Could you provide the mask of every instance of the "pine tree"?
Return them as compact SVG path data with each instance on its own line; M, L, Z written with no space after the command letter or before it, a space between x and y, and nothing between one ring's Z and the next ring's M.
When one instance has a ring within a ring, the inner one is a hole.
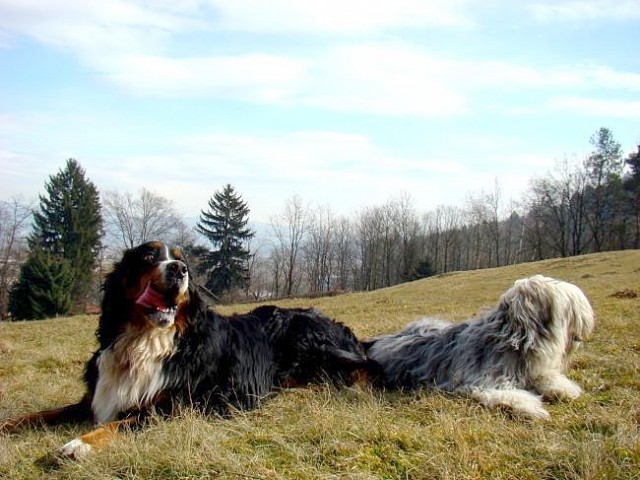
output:
M635 225L634 232L633 248L640 248L640 145L638 145L636 152L630 154L625 161L630 170L624 182L624 188L627 195Z
M220 191L216 191L208 203L209 210L201 212L200 220L197 225L197 231L206 237L213 245L214 249L206 253L200 267L207 276L206 287L217 295L238 287L244 288L249 282L248 263L250 252L245 248L246 242L252 238L255 234L247 227L249 210L247 205L229 183Z
M14 284L11 293L9 307L13 320L27 320L47 318L68 314L72 305L71 288L73 281L73 272L67 261L41 249L36 249L31 251L28 258L21 268L19 281Z
M40 195L40 210L34 213L33 233L29 242L31 250L40 249L68 263L72 273L73 281L71 286L72 312L81 312L86 305L92 284L91 280L101 244L102 228L101 205L98 191L94 184L85 178L85 171L75 159L69 159L64 169L49 178L49 182L45 183L46 195Z
M584 164L590 188L587 192L587 203L589 207L587 212L586 219L590 228L595 252L601 252L606 246L607 236L611 236L616 227L621 191L621 177L623 165L621 145L614 139L610 130L602 127L591 137L590 142L595 149L585 160Z

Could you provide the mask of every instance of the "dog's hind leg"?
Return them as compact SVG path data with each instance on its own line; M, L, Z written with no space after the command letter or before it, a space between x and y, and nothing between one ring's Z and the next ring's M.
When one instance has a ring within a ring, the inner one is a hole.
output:
M90 421L92 417L90 402L86 396L78 403L55 409L46 410L22 416L14 419L10 419L0 422L0 431L13 432L26 427L48 426L59 425L65 423L77 423L85 421Z

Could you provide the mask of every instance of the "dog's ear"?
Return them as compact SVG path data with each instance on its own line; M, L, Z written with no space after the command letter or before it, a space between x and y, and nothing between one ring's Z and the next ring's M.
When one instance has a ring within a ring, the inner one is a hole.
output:
M504 324L509 343L517 350L526 351L538 345L541 339L547 337L549 333L548 328L552 320L552 304L546 290L528 279L517 280L514 286L502 295L500 302L499 310L504 317Z

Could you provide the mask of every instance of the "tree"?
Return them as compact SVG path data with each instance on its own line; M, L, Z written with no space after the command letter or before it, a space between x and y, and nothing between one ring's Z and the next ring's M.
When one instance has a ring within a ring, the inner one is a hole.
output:
M637 151L629 155L625 162L630 169L629 173L625 179L623 185L631 206L632 215L634 219L635 226L634 231L633 248L640 248L640 145L637 146Z
M10 300L9 307L13 320L28 320L48 318L68 314L72 306L72 288L74 276L70 263L65 259L40 249L34 249L30 253L26 262L21 268L19 281L13 285Z
M247 205L229 183L222 190L215 193L208 203L209 209L201 212L200 219L196 226L197 231L206 237L214 245L214 250L205 253L200 267L207 275L206 287L217 296L234 288L244 288L249 281L248 264L250 257L250 251L244 246L255 234L247 227L249 210Z
M594 149L590 155L586 158L585 165L589 178L593 186L602 186L609 180L616 177L620 177L623 168L622 151L621 146L613 137L612 132L608 129L603 127L591 136L590 142Z
M336 244L335 238L337 226L336 219L329 206L325 206L309 212L307 238L302 248L304 263L304 269L309 282L309 294L316 294L330 291L334 274L335 262L334 258L336 254L335 248Z
M590 186L589 205L587 219L591 232L595 251L600 252L604 246L606 229L613 222L616 215L616 201L619 196L619 184L623 166L621 145L614 140L611 130L605 128L601 128L591 137L590 142L594 149L585 161L585 167Z
M7 201L0 201L0 320L5 319L8 314L9 298L11 287L17 280L19 276L19 268L27 255L25 228L32 214L32 206L24 203L17 197Z
M403 193L396 199L391 202L393 213L393 217L399 242L400 251L398 252L399 260L396 271L396 281L403 281L411 278L414 271L418 263L418 238L419 226L416 212L414 206L414 201L409 194Z
M50 254L58 260L65 260L71 269L73 281L71 285L72 313L82 312L88 301L88 295L91 290L93 273L101 247L102 225L101 208L98 191L94 184L85 178L85 171L75 159L69 159L64 169L49 178L49 182L45 183L46 196L41 194L39 211L34 212L33 232L29 242L31 251L40 249Z
M182 245L188 233L188 228L174 207L173 201L146 189L142 188L138 197L134 197L130 192L122 193L115 191L108 191L103 196L104 208L107 230L111 238L123 248L128 249L148 241L160 239L166 242Z
M356 270L355 259L356 255L352 227L350 220L346 217L340 217L337 222L334 238L335 245L336 277L335 287L344 291L354 288L354 277Z
M436 273L429 259L426 258L419 261L414 269L410 273L407 280L412 281L433 276Z
M284 284L282 288L284 296L291 296L296 292L301 280L299 258L304 240L308 231L308 209L302 205L302 200L297 194L286 201L284 213L271 219L271 224L274 235L275 244L271 256L273 264L274 272L278 276L276 280L276 295L280 295L280 281L279 276L283 277Z

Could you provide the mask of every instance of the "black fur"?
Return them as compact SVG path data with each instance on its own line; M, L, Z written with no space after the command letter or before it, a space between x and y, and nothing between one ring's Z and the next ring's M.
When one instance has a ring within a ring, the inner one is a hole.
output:
M99 345L85 367L86 393L78 403L60 408L38 412L0 422L0 431L13 431L28 426L90 421L99 423L96 429L69 442L61 448L60 455L79 459L95 448L104 446L118 429L141 427L153 410L169 416L178 405L192 406L205 413L232 414L234 410L255 408L265 398L282 388L327 382L346 384L367 380L371 373L378 374L376 364L366 358L363 347L349 328L312 309L261 306L246 314L226 316L216 313L198 291L200 287L190 282L186 261L178 250L171 250L160 242L149 242L127 251L106 278L103 287L102 311L96 335Z
M281 308L270 305L256 308L248 314L258 317L267 333L274 349L276 366L276 381L279 386L292 386L331 381L349 384L360 379L359 375L369 375L373 370L372 362L366 359L364 349L360 342L348 327L325 316L314 308Z
M225 316L215 313L190 281L186 304L178 306L178 316L184 319L176 330L174 353L164 361L163 374L167 380L166 387L149 406L168 412L178 403L191 405L208 412L226 413L234 409L248 409L257 406L263 398L278 388L330 381L337 383L351 384L371 367L362 346L350 329L312 309L289 309L263 305L244 315ZM127 251L105 282L102 309L97 336L100 346L88 364L85 376L89 397L93 397L99 373L95 363L102 351L109 348L122 332L134 311L126 293L139 271L150 266L144 258L158 242L151 242ZM120 416L131 414L122 411Z

